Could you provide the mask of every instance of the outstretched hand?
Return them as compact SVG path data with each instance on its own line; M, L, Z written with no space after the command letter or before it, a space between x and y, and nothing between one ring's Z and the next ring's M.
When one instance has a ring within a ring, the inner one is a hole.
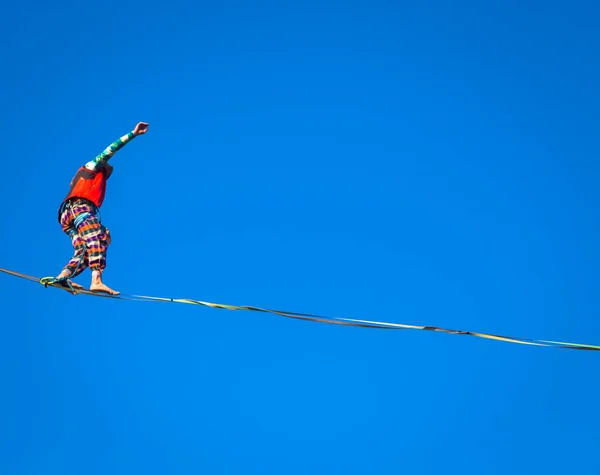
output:
M134 135L138 136L141 135L145 134L148 130L149 124L144 122L139 122L136 126L133 131Z

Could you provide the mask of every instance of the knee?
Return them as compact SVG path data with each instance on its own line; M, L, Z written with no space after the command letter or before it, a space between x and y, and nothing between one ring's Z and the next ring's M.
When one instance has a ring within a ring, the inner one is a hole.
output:
M75 254L79 256L80 255L86 253L86 244L83 240L79 240L75 242L74 245Z
M105 232L104 235L105 239L104 240L106 247L110 246L112 239L111 234L109 229L105 228Z
M98 240L101 248L105 249L109 247L112 241L112 239L111 234L109 229L103 226L101 230L101 232L98 237Z

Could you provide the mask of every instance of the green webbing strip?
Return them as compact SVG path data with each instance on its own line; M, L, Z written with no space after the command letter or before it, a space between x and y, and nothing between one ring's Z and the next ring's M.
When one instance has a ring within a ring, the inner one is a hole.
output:
M330 324L358 327L391 330L417 330L432 331L458 335L467 335L487 339L525 345L551 347L577 350L600 351L600 346L575 343L562 342L546 340L538 340L510 337L484 333L460 330L455 330L432 326L414 325L386 322L335 317L330 317L286 311L266 309L252 306L244 306L224 304L188 299L169 298L126 294L112 295L92 291L85 289L75 289L69 284L69 288L62 285L52 277L40 279L32 276L0 268L0 272L15 276L33 282L38 282L44 285L69 291L73 294L80 294L97 297L119 300L176 303L198 305L217 309L250 311L274 314L288 318Z

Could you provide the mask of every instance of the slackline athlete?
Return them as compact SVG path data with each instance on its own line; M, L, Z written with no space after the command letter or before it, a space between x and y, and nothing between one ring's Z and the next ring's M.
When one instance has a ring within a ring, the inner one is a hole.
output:
M62 285L82 289L81 285L73 283L70 279L75 278L88 267L92 272L91 291L104 292L113 295L120 294L103 283L102 274L106 266L106 257L108 248L111 242L110 231L102 225L99 209L104 202L107 181L113 172L113 166L108 163L109 159L119 150L130 141L137 136L145 134L148 130L149 124L144 122L139 122L134 129L114 142L98 155L79 169L70 184L70 190L60 206L58 213L58 219L63 231L70 237L74 250L74 254L62 271L54 280Z

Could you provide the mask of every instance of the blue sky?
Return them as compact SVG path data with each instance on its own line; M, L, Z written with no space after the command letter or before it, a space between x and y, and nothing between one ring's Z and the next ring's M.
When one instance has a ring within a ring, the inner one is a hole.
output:
M38 276L57 274L70 256L70 243L55 220L58 206L76 169L140 121L149 121L150 131L117 153L102 216L113 235L105 281L122 292L188 298L348 317L433 325L526 337L600 344L598 143L600 62L599 7L592 2L280 2L150 2L12 4L4 9L0 125L3 153L0 195L3 211L0 266ZM347 474L600 473L597 354L531 347L424 332L387 332L298 322L267 315L206 309L192 306L113 301L69 295L0 274L2 292L0 473L12 474ZM88 271L78 281L89 284Z

